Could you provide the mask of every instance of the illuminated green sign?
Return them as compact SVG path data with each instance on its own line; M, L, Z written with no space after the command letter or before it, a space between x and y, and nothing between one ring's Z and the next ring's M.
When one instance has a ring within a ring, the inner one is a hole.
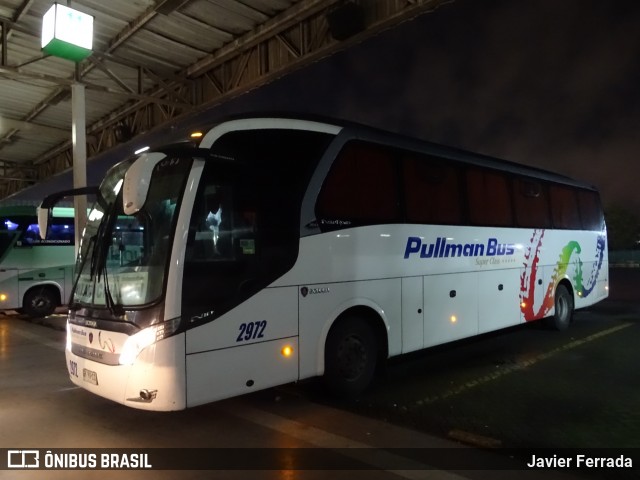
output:
M92 50L93 24L93 16L78 11L63 5L55 3L43 17L42 32L42 49L45 53L78 62L91 54Z

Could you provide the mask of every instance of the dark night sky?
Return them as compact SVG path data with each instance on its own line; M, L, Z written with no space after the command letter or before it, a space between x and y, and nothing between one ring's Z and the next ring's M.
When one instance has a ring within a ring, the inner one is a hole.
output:
M627 203L640 210L640 49L640 2L633 0L482 0L458 0L297 72L226 105L222 110L229 112L251 109L296 110L340 117L434 141L556 171L592 183L601 190L604 204Z
M429 140L556 171L596 185L601 191L604 205L626 204L640 213L640 46L640 0L457 0L430 12L213 109L208 118L249 111L283 111L313 113L355 121Z

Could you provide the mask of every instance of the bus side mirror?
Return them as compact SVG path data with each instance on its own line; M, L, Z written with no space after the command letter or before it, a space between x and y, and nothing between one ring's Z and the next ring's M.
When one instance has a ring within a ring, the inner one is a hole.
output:
M39 233L42 240L46 239L49 224L54 206L62 199L69 196L88 195L95 195L98 203L106 209L106 202L102 196L98 186L88 186L57 192L46 196L36 210L38 221Z
M150 183L152 171L158 163L167 156L163 153L157 152L143 153L129 168L125 174L123 186L123 210L126 215L132 215L136 213L143 207L146 200Z
M49 223L51 215L51 210L48 208L44 208L40 206L36 209L37 214L39 231L40 239L45 240L47 236Z

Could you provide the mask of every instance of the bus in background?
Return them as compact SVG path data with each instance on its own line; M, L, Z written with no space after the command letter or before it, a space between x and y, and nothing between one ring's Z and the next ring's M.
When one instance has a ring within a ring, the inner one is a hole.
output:
M83 236L68 317L66 359L71 382L92 392L131 407L150 410L177 410L310 377L323 376L329 388L342 395L357 395L371 382L377 364L390 357L542 318L559 331L569 327L574 309L594 304L608 296L608 264L606 231L598 193L593 187L554 173L351 124L282 118L244 118L223 122L207 131L198 145L172 145L125 160L107 172ZM127 262L113 257L113 251L138 252ZM47 215L42 215L41 233L46 231ZM123 228L136 235L119 235ZM43 201L44 213L52 202Z
M56 307L67 303L73 282L74 250L74 208L55 207L55 220L50 227L50 236L45 240L40 238L35 206L0 206L0 310L14 310L32 317L41 317L52 314Z

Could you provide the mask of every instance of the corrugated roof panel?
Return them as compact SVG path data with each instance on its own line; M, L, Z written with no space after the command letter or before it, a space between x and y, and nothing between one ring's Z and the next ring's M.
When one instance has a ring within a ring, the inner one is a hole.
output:
M284 0L243 0L243 2L251 7L264 13L270 17L287 8L294 4L297 0L292 1Z
M56 78L64 79L68 80L72 78L75 70L75 63L71 61L53 56L49 56L31 64L23 69L33 74L41 74Z
M106 16L106 22L111 21L118 20L122 22L129 23L131 19L136 17L155 5L157 2L153 0L82 0L81 2L77 1L72 2L79 5L76 7L72 7L84 11L94 11L93 15L102 15Z
M75 7L84 12L94 16L94 24L93 45L94 51L104 51L108 48L111 41L115 37L124 29L128 26L130 22L144 12L145 9L134 9L128 8L128 2L123 2L119 0L112 0L97 4L90 2L82 2L86 5Z
M10 41L8 42L7 59L8 64L14 66L19 66L28 61L30 61L42 55L40 48L40 40L31 35L29 35L19 31L13 31Z
M120 95L88 89L85 91L85 96L87 107L87 126L89 127L94 123L100 120L108 113L116 109L125 103L130 99L124 94ZM101 114L97 113L93 114L94 110L96 112L104 112Z
M133 47L128 43L126 48L122 48L118 50L118 56L130 62L134 62L147 67L154 72L161 72L165 71L174 72L180 68L180 65L176 65L172 60L165 55L160 56L150 54L149 51L138 47Z
M260 18L267 18L257 13L253 10L242 9L238 9L235 1L223 0L194 0L181 9L182 12L199 19L213 27L226 31L235 35L239 35L245 33L253 28L256 24L260 22ZM237 11L242 10L242 14Z
M120 54L125 55L129 50L144 52L152 58L161 59L174 66L174 70L190 65L207 53L168 39L147 30L138 33L128 41L127 45L121 49Z
M224 15L230 15L230 19L234 17L243 19L246 22L252 25L265 22L269 17L263 12L253 6L251 1L246 0L242 1L236 0L209 0L210 3L217 6Z
M220 47L233 39L233 35L223 31L215 29L209 25L197 19L175 11L170 17L162 15L158 15L149 23L148 28L154 32L184 43L190 46L208 53Z
M60 139L56 140L44 141L42 136L36 135L26 135L22 133L14 137L9 144L3 144L2 153L3 158L9 158L13 161L22 162L29 162L34 161L43 156L46 152L60 143Z
M69 95L57 103L49 107L40 114L35 121L39 123L63 129L71 129L71 108L70 93Z
M4 0L0 5L0 15L6 18L12 18L15 10L20 6L22 0Z
M9 118L18 119L22 117L24 112L29 110L35 106L40 99L48 94L51 89L38 81L32 81L27 79L19 80L0 79L0 90L2 90L2 103L1 114Z
M22 17L20 21L20 30L26 30L32 33L36 37L40 39L42 27L42 18L44 14L51 7L52 3L48 3L41 0L39 1L35 1ZM8 18L13 18L18 8L17 5L8 16ZM24 2L18 2L18 4L22 4Z

